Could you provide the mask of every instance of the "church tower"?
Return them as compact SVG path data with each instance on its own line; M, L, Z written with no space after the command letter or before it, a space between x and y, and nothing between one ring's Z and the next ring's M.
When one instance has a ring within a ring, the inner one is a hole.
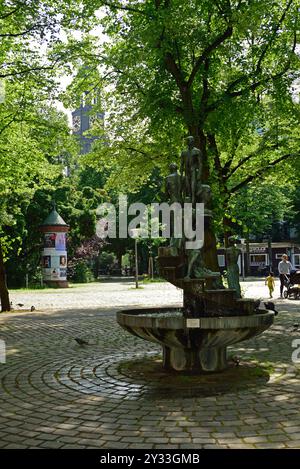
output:
M102 121L104 124L104 113L97 112L96 114L92 112L94 107L97 106L99 97L96 93L85 92L82 96L80 106L72 112L72 118L73 134L77 136L79 140L80 144L80 154L85 154L90 152L92 144L98 137L94 137L91 135L85 135L85 133L91 129L95 121Z

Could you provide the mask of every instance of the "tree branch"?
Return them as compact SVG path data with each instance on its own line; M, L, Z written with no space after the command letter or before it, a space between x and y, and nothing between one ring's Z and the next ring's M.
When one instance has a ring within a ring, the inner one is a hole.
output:
M237 91L232 91L238 84L242 84L244 82L248 82L251 78L255 78L257 74L261 73L261 63L266 52L266 48L265 48L260 57L257 65L255 71L247 75L243 75L236 79L228 85L222 97L211 104L208 108L209 112L215 110L218 106L222 104L226 98L230 97L232 98L241 96L251 91L255 91L259 86L264 85L271 81L281 77L289 70L290 65L291 61L291 57L295 52L296 47L297 43L297 34L295 28L292 48L290 51L290 56L287 61L282 70L279 72L269 76L266 76L254 82L248 86L244 88ZM293 0L290 0L284 14L285 15ZM281 18L282 22L284 18L283 14ZM267 48L270 46L268 42ZM277 29L275 33L276 36Z
M202 80L202 84L203 88L202 91L202 95L200 105L200 114L204 115L205 114L208 101L210 93L208 82L208 77L209 65L210 63L209 58L206 58L204 64L204 71Z
M18 114L11 114L8 116L6 117L9 117L13 115L12 119L11 119L5 124L4 125L0 130L0 135L14 122L16 122L16 115Z
M247 87L244 88L238 91L233 92L229 92L229 88L231 88L231 85L226 89L222 97L209 105L206 109L210 112L218 108L218 106L222 104L228 97L233 98L241 96L254 91L262 85L266 85L269 82L277 79L284 75L289 69L290 63L290 59L282 71L268 77L265 77L258 81L253 83ZM235 81L236 83L241 82L245 80L250 78L250 76L244 77Z
M0 15L0 20L3 20L14 14L15 12L19 10L21 5L18 6L9 12L4 14Z
M214 156L214 165L217 172L218 178L221 183L222 181L222 167L218 150L216 141L215 136L214 134L207 134L207 139Z
M146 152L142 150L129 146L126 146L122 147L126 150L129 150L142 155L143 156L148 158L149 157L151 158L149 154Z
M261 70L261 65L264 58L270 46L276 37L276 35L280 27L283 22L290 7L293 2L293 0L289 0L279 20L275 25L273 29L273 32L270 39L265 46L260 56L254 73L259 73Z
M31 32L35 29L39 27L39 25L33 25L28 29L24 31L17 33L8 33L0 34L0 37L4 38L5 37L17 37L26 35L26 34Z
M173 56L169 51L165 55L165 62L167 70L171 73L174 78L179 89L182 91L183 87L186 87L186 83L184 79L183 78L181 69L178 66Z
M240 160L235 167L230 170L226 177L228 179L241 167L248 161L252 158L258 155L263 151L266 149L273 149L278 148L278 143L273 144L267 147L266 145L267 141L267 137L266 139L265 137L257 149L251 153Z
M6 78L12 76L16 76L25 74L37 71L48 70L49 70L53 69L54 65L60 60L58 58L54 63L48 66L42 66L25 69L13 72L5 73L6 74L1 73L0 76L0 78Z
M257 178L264 175L267 172L279 163L292 157L299 157L300 153L288 153L275 160L267 165L267 166L263 167L257 171L252 175L248 176L246 179L229 190L231 194L236 192Z
M101 1L101 5L99 6L106 6L112 9L113 10L120 10L132 12L140 14L145 16L149 16L146 12L133 7L127 6L125 6L119 3L114 3L107 1Z
M205 59L208 57L211 52L219 47L227 38L231 37L231 36L233 32L233 28L230 24L225 31L221 34L210 44L205 48L203 52L198 59L197 59L189 78L187 84L190 88L192 84L196 75Z

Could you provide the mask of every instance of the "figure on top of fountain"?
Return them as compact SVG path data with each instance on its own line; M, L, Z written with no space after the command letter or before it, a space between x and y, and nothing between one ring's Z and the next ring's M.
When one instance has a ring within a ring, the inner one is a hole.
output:
M170 204L173 204L175 202L182 204L182 178L180 174L178 174L178 168L176 163L172 163L168 166L171 172L166 178L166 193L169 200Z
M193 205L197 202L201 202L197 199L197 195L201 192L200 188L202 183L202 152L198 148L194 147L194 137L192 136L187 137L187 142L188 146L187 150L183 150L181 154L181 165L180 172L183 177L183 199L185 202L188 198Z

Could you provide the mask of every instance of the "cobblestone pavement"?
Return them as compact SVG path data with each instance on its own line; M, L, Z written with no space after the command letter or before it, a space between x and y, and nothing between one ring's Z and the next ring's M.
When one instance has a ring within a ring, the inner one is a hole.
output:
M142 376L127 372L122 363L143 357L148 359L159 352L159 347L134 337L122 330L116 323L115 312L122 307L137 305L173 305L181 301L181 293L170 285L162 283L147 285L141 290L132 290L129 284L108 283L84 286L65 291L25 292L12 292L13 303L22 302L27 306L33 304L39 309L33 313L17 312L0 315L0 339L5 340L7 348L7 363L0 365L0 448L7 448L176 448L300 448L300 385L299 378L300 364L293 364L291 357L293 351L292 340L300 338L300 332L293 332L293 324L300 321L300 300L276 300L280 312L274 325L260 337L238 344L229 351L245 359L264 362L270 374L270 381L242 390L198 395L191 397L180 390L159 394L156 382L149 382ZM261 282L244 284L248 296L265 296L265 288ZM81 337L89 342L90 346L78 346L73 337Z

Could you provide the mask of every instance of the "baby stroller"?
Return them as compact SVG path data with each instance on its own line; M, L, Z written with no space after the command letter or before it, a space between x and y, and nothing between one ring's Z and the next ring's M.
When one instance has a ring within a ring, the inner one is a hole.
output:
M284 298L289 298L294 297L294 299L299 299L300 297L300 272L299 270L297 271L292 271L289 276L285 275L284 285L286 288L284 291Z

